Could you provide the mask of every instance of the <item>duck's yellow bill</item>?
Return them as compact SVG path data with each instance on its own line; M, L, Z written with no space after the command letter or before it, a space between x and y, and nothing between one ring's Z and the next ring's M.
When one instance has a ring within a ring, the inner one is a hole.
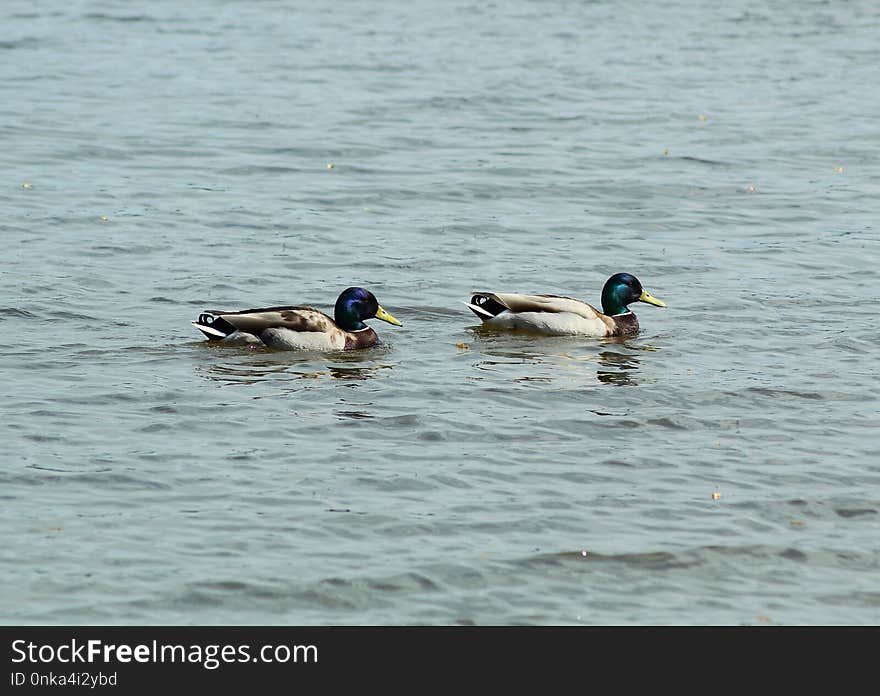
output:
M639 301L643 302L660 307L667 307L666 303L652 296L646 291L643 290L639 298Z
M376 312L375 317L376 318L394 325L398 326L402 326L402 323L389 313L380 306L379 306Z

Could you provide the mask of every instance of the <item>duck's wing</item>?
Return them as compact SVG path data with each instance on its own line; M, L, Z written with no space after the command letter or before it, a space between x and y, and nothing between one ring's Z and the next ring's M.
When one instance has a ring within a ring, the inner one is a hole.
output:
M339 330L332 318L320 311L310 307L292 306L285 306L243 310L239 311L209 310L200 314L197 320L192 323L210 339L224 338L237 331L259 336L267 329L285 329L296 332L308 332L329 333Z
M466 303L484 322L506 311L513 313L541 312L556 313L571 313L587 319L595 319L604 315L592 306L580 300L567 297L547 294L535 295L500 293L478 292L473 294L470 303Z

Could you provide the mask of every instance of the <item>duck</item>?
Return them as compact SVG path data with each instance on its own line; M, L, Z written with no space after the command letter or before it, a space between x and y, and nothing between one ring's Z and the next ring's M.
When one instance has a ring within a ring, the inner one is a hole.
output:
M485 326L509 330L523 330L551 336L580 335L595 337L607 337L633 335L639 331L638 317L627 307L632 303L641 302L660 307L667 307L666 303L649 294L634 275L627 273L616 273L607 279L601 294L602 311L583 301L567 297L547 294L536 295L475 292L469 302L464 302L481 320Z
M347 351L368 348L378 344L378 334L364 321L375 318L397 326L402 326L401 322L380 306L372 292L360 287L349 287L341 292L336 301L333 318L321 311L308 306L279 306L237 311L205 310L192 324L210 340L239 339L254 342L258 341L269 347L288 350Z

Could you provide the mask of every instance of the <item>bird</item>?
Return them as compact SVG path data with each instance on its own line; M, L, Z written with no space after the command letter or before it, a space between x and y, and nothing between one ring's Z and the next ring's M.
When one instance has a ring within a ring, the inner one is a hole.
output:
M336 351L361 349L373 346L379 341L376 332L363 321L374 318L402 327L401 322L381 307L373 294L364 288L350 287L340 293L335 305L334 318L316 309L305 306L279 306L238 311L205 310L192 324L210 340L215 341L231 338L242 338L253 341L257 340L270 347L291 350Z
M547 294L535 295L476 292L466 304L482 321L483 325L503 329L529 331L553 336L576 335L603 337L630 335L639 332L639 323L635 314L628 308L629 304L639 301L660 307L666 307L665 303L646 292L637 278L630 273L616 273L606 281L601 294L602 312L585 302L572 298Z

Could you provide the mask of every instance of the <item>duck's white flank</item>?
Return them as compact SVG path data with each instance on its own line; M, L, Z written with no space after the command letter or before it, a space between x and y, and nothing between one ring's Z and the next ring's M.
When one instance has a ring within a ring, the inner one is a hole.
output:
M503 311L498 315L485 321L485 325L505 329L529 330L548 335L583 335L595 337L605 337L608 332L608 325L598 317L589 318L569 312L519 312Z
M223 344L242 345L258 343L262 343L258 337L249 333L236 330L223 339Z
M317 351L328 350L344 350L346 341L344 333L340 330L331 333L317 332L300 332L282 328L269 328L262 331L261 338L266 345L276 348L291 350L313 350Z

